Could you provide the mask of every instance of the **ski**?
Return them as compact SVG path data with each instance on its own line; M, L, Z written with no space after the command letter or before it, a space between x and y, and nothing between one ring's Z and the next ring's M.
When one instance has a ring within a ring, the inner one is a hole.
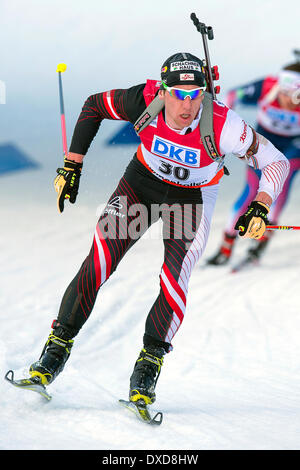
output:
M50 401L52 397L50 396L46 390L46 387L39 382L40 379L38 377L15 380L14 377L14 373L11 369L5 374L5 379L11 384L19 388L36 392L49 401Z
M121 399L120 398L119 402L122 406L134 413L142 422L152 425L160 425L162 422L163 417L163 413L162 412L158 412L153 416L152 417L148 409L147 405L138 403L134 403L130 401Z
M231 272L232 273L236 273L241 271L246 270L250 268L257 267L259 266L259 262L258 258L254 258L250 256L247 256L238 263L232 267Z

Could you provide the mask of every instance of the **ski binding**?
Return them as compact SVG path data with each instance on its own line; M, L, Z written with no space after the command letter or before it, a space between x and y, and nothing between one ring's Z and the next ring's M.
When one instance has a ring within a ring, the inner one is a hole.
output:
M120 399L119 402L120 404L131 411L142 421L148 424L153 425L160 425L162 422L163 417L163 413L162 412L158 412L152 417L148 409L147 405L143 402L136 402L136 403L126 400Z
M40 383L40 379L37 377L23 379L17 380L14 379L14 373L11 369L6 373L5 378L8 382L17 387L20 388L33 391L38 393L42 396L49 401L50 401L52 397L48 394L44 385Z

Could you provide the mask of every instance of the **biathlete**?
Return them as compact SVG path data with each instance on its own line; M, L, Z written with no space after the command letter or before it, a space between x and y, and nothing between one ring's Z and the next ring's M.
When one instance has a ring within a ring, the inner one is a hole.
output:
M289 173L282 190L276 201L272 204L268 217L271 225L277 225L281 214L288 200L294 179L300 168L300 62L298 61L282 68L277 77L269 76L232 90L228 93L226 102L231 109L240 104L244 106L257 106L257 121L256 130L274 144L286 157L289 161L290 165ZM236 223L254 197L258 188L262 170L255 166L246 166L246 179L244 188L232 207L224 229L221 245L216 254L207 260L209 265L224 265L228 262L232 254L234 245L237 239ZM274 232L266 231L264 235L249 248L245 261L257 264Z
M207 85L205 70L201 59L189 53L176 53L166 60L161 69L161 80L150 80L127 89L116 89L91 95L85 102L75 127L69 152L55 180L59 211L63 211L66 198L73 204L76 200L84 157L103 119L130 121L139 133L141 142L101 215L96 227L90 252L66 290L50 334L39 359L30 366L31 379L48 386L63 369L70 355L75 337L89 318L100 289L116 269L120 261L151 224L161 219L163 223L164 258L160 274L160 291L147 315L141 351L134 365L129 386L129 400L134 403L152 404L155 399L155 388L165 354L172 350L172 341L184 319L189 281L193 268L204 252L208 237L220 181L224 173L224 159L213 160L214 144L220 156L230 153L246 159L248 164L261 170L260 183L251 203L239 220L239 229L243 237L258 238L263 236L270 206L280 193L289 170L289 161L273 144L245 123L238 114L206 93ZM206 118L205 103L211 104L213 135L207 137L209 147L205 146L201 137L201 127ZM98 305L101 311L101 296Z

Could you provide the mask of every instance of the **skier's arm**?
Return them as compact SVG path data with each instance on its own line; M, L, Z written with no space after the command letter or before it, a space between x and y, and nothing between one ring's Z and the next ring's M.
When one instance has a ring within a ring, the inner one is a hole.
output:
M103 119L129 121L133 123L146 107L143 95L144 84L125 89L118 89L107 91L89 96L85 102L76 124L71 143L69 157L72 155L76 161L80 161L86 154L92 142L98 131Z
M78 163L82 163L83 161L84 155L82 154L71 152L69 152L68 155L69 159Z
M227 116L221 135L220 142L220 149L223 154L233 153L238 157L245 159L248 164L256 169L261 169L261 174L258 192L254 201L249 207L247 213L242 216L244 224L244 230L250 238L259 238L263 235L265 228L266 216L269 211L269 207L276 199L280 193L289 171L289 163L287 159L272 143L252 129L238 114L229 109ZM256 227L258 231L259 236L257 236L256 229L252 233L248 231L253 223L252 217L259 219L259 223Z
M262 173L259 186L259 192L267 193L274 203L281 191L289 170L289 163L286 157L268 140L255 131L233 110L228 110L227 117L221 134L220 143L220 149L223 154L231 153L246 160L247 164L256 169L260 169ZM252 156L249 150L251 145L254 150Z
M57 204L59 212L63 212L65 199L69 199L70 203L75 203L77 197L84 156L87 152L90 145L96 134L103 119L123 120L127 121L134 122L146 107L143 95L144 84L125 89L120 89L112 90L90 96L85 102L75 127L69 152L64 161L64 166L57 169L58 176L55 178L54 185L57 195Z
M237 105L240 104L247 106L255 106L260 98L264 81L263 79L245 85L234 88L228 91L224 100L228 107L232 109Z

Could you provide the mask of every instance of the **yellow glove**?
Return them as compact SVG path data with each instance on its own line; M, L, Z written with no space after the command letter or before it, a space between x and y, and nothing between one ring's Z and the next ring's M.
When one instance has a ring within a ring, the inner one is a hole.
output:
M62 213L64 209L64 203L65 199L69 199L70 203L75 203L77 197L82 167L82 163L78 163L74 161L69 160L65 158L64 161L64 167L57 169L58 176L54 179L54 186L57 193L57 206L60 213Z
M269 211L269 207L263 203L257 201L253 201L248 207L247 212L238 218L234 229L239 230L239 235L248 238L260 239L263 235L266 229L266 225L268 222L267 215Z

